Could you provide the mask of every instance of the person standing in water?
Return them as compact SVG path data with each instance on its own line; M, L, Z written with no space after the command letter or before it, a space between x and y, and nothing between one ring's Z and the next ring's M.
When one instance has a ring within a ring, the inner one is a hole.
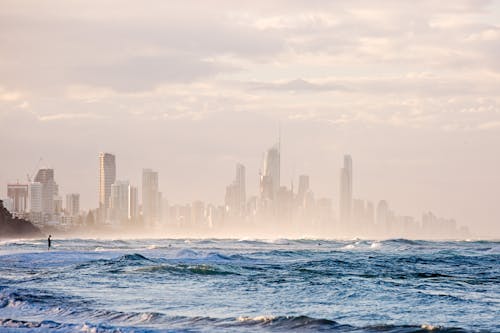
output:
M48 244L48 250L50 250L51 246L51 236L50 234L47 240Z

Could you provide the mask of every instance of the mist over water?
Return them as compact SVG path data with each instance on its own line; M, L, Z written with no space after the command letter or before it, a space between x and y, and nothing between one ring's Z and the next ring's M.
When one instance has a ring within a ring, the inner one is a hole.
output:
M0 330L18 332L72 331L133 332L187 331L192 332L268 331L415 332L433 330L449 332L482 331L498 331L500 312L500 242L468 241L439 242L398 239L379 241L366 240L276 239L247 239L142 239L116 240L94 239L55 239L53 251L46 251L46 240L25 240L3 241L0 246Z

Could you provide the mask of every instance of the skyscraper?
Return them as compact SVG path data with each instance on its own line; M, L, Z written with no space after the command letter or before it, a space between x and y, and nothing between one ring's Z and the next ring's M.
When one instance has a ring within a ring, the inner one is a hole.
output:
M143 169L142 182L142 205L143 221L150 224L155 223L159 221L159 215L161 196L158 189L158 173L150 169Z
M29 193L30 213L42 213L42 184L38 182L33 182L29 184Z
M304 201L306 193L309 191L309 176L307 175L300 175L299 178L299 184L297 196L297 202L298 206L304 206Z
M128 181L120 181L116 180L111 186L110 205L110 216L112 221L120 223L128 219L129 209L129 189L130 185Z
M351 220L352 206L352 196L353 198L352 189L352 160L350 155L344 155L344 164L340 171L340 198L339 203L340 223L347 223Z
M128 193L128 218L129 220L133 220L137 217L138 213L138 191L137 187L131 186L129 184Z
M42 212L47 215L51 218L55 211L54 208L54 197L58 195L58 187L54 179L54 169L39 169L34 179L36 183L37 182L42 184Z
M230 185L226 187L225 204L227 209L231 215L243 215L245 211L246 207L246 193L245 168L243 164L237 163L236 166L236 173L234 181Z
M238 190L238 204L240 212L243 213L245 209L246 205L246 172L245 167L243 164L237 163L236 168L236 173L235 184L237 184Z
M76 193L66 194L66 213L71 216L77 216L79 213L79 205L80 195Z
M28 209L28 184L21 184L18 183L14 184L7 184L7 195L12 201L12 213L25 213Z
M105 212L110 206L111 185L115 182L116 178L116 168L115 157L113 154L105 153L100 153L99 156L99 207L101 211L102 216L106 216Z
M279 145L276 145L266 151L264 158L263 165L263 169L261 175L260 183L261 199L268 199L272 200L275 199L277 194L280 187L280 154Z
M29 184L29 210L30 220L35 223L39 224L43 222L42 203L42 184L38 182L33 182Z

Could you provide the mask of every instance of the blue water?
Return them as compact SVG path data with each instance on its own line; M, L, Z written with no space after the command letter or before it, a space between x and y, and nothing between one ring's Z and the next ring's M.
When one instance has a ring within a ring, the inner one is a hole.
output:
M5 332L227 332L280 332L299 331L382 332L417 332L430 330L452 332L479 331L500 331L500 242L434 242L401 240L371 241L278 240L272 241L244 240L112 240L54 239L54 251L47 252L45 240L0 242L0 331Z

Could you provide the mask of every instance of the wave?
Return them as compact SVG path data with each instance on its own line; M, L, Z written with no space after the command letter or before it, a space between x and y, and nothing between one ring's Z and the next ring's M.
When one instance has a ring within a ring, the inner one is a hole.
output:
M33 321L10 319L0 319L0 328L7 329L28 329L33 332L57 331L62 332L140 332L161 332L175 330L190 331L200 329L204 331L211 328L215 331L246 331L253 332L258 330L284 332L292 331L305 332L331 331L348 332L359 332L418 333L432 332L453 333L468 332L462 328L435 326L426 324L418 325L396 325L384 324L359 327L342 324L330 319L314 318L303 315L299 316L272 316L240 317L235 320L231 318L222 319L198 316L192 317L177 316L164 318L168 321L163 321L160 327L148 325L147 320L141 322L139 321L133 326L108 323L94 323L86 322L78 324L49 320ZM148 315L142 316L147 319Z
M117 262L138 261L152 261L152 260L140 254L136 253L132 254L126 254L117 258L118 259L113 259Z
M167 328L177 330L207 330L220 331L247 330L251 332L259 330L270 331L304 331L381 332L465 332L465 329L426 325L397 325L383 324L359 327L343 324L328 318L316 318L305 315L277 316L264 315L256 316L242 316L235 318L216 318L205 316L171 316L167 314L156 312L126 312L101 309L93 309L91 302L65 296L32 290L20 289L0 286L0 331L12 329L28 329L33 332L59 331L64 332L84 331L113 332L117 331L128 332L148 332L163 331ZM22 318L1 318L4 313L29 318L34 316L44 319L39 321L26 320ZM4 312L5 307L9 310Z
M207 275L240 275L237 272L215 266L204 264L194 265L182 264L174 265L162 264L164 265L159 265L143 267L137 269L133 272L146 273L168 273L184 275L184 274Z
M311 330L333 330L343 328L352 328L352 326L346 325L342 325L333 320L312 318L304 315L300 316L266 316L246 317L244 316L237 318L237 322L242 326L253 326L266 327L284 330L298 330L302 331L306 329Z

